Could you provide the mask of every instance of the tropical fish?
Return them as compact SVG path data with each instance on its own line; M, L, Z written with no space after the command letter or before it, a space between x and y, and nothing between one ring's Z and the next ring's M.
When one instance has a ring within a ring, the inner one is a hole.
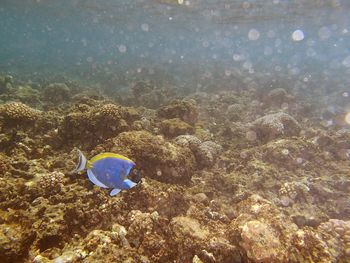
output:
M110 193L111 197L117 195L121 190L125 190L133 187L138 184L126 178L135 165L133 161L121 155L107 152L96 155L92 159L88 160L86 158L80 150L78 150L79 154L79 160L77 166L73 172L79 172L87 169L87 174L90 181L94 184L100 187L105 188L114 188ZM139 172L137 175L139 176Z

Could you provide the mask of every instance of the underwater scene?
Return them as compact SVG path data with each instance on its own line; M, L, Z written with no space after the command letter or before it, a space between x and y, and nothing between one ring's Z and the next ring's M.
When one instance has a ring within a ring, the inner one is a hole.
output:
M29 0L0 0L0 263L73 263L77 262L168 263L272 263L285 262L344 263L350 261L350 0Z

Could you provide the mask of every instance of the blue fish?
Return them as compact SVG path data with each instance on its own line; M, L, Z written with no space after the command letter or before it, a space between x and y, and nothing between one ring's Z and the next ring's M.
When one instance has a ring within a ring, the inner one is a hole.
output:
M125 190L133 187L138 184L126 178L132 169L136 165L133 161L121 155L112 153L102 153L95 156L90 160L88 161L81 151L78 149L79 155L79 161L76 168L75 168L74 172L79 172L87 169L87 174L90 181L94 184L100 187L105 188L114 188L110 193L111 197L117 195L121 190Z

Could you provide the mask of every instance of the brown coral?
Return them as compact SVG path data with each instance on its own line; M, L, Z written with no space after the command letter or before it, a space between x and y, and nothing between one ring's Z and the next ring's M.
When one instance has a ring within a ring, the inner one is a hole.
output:
M22 103L18 102L11 102L0 106L0 116L2 116L5 120L12 121L23 121L28 122L35 121L40 115L40 111L34 109Z
M172 103L161 108L157 112L159 117L168 119L179 118L183 121L188 123L192 125L195 124L198 118L198 109L195 101L193 100L176 100L172 102Z
M120 153L134 160L141 169L144 170L146 175L157 180L164 182L188 183L192 175L195 165L195 158L190 150L165 141L163 137L159 136L155 136L145 131L132 131L130 132L124 132L100 146L106 151Z

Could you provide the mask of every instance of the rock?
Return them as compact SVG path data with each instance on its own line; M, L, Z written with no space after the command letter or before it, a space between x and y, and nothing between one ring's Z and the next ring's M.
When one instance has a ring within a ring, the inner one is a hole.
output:
M23 229L18 225L13 224L9 225L5 224L0 224L0 261L4 263L20 262L27 252L30 245L34 238L34 233L30 229L28 230Z
M222 147L218 144L214 142L210 141L206 141L201 144L198 148L196 152L196 158L199 164L203 167L209 167L213 165L216 159L221 152L222 151Z
M174 119L170 119L162 121L160 126L161 128L161 132L167 137L173 138L179 135L187 134L191 134L194 133L194 128L190 125L178 118L172 118Z
M202 143L196 136L190 135L182 135L180 136L179 136L174 139L175 143L182 146L187 147L192 151L196 158L197 164L198 164L200 168L209 167L213 165L215 163L216 159L222 151L222 146L212 141L206 141Z
M198 111L196 103L194 100L176 100L172 102L172 103L161 108L157 111L159 117L169 119L178 118L185 122L186 122L191 125L195 124L197 120L198 116Z
M180 216L176 217L174 217L171 221L171 227L176 237L180 239L185 238L192 238L202 240L206 239L208 237L209 233L207 230L203 229L197 220L192 218Z
M257 220L252 220L245 223L242 227L241 235L242 239L240 245L244 248L247 253L248 258L254 262L275 262L281 257L278 255L282 253L281 248L281 244L278 236L271 227L264 223Z
M258 140L264 141L268 141L284 136L298 136L301 129L300 126L296 120L291 116L282 112L278 112L280 113L269 114L262 117L256 120L252 124L252 129L256 132Z
M116 152L122 154L135 161L138 167L144 171L146 175L156 180L163 182L186 184L189 183L195 166L195 158L190 150L165 141L163 137L153 135L145 131L133 131L131 132L123 132L116 137L107 141L101 146L106 151Z

